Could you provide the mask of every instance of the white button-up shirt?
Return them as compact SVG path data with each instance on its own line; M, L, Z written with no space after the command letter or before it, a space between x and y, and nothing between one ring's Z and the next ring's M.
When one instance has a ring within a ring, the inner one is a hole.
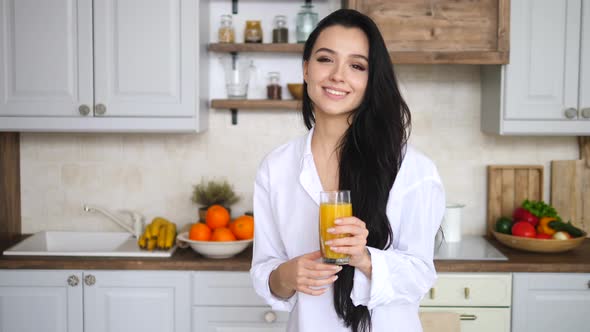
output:
M319 197L322 187L314 162L311 150L312 129L307 135L293 140L275 149L262 161L256 176L254 192L255 233L252 266L250 272L256 292L275 310L290 311L288 331L314 332L319 331L350 331L337 316L333 303L333 286L319 297L297 292L287 300L276 297L270 291L269 274L281 264L295 257L319 250L318 218L319 214ZM350 296L354 304L367 306L371 313L373 332L389 331L412 332L422 331L418 314L419 302L436 281L436 273L433 262L434 238L441 222L445 207L444 189L435 166L427 157L408 145L402 164L389 195L386 211L393 233L392 245L386 250L368 247L372 262L372 278L368 279L360 270L355 270L353 288Z

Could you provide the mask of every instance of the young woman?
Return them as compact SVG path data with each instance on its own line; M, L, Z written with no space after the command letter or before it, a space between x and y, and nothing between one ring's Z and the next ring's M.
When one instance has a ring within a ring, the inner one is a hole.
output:
M342 9L332 13L320 22L305 44L303 59L304 86L303 117L309 133L275 149L262 162L257 173L254 192L255 236L251 275L256 291L274 310L290 311L288 331L398 331L405 332L422 331L418 314L419 301L435 282L436 274L433 262L434 239L445 208L444 190L435 166L430 160L407 144L410 121L409 110L399 91L389 55L379 30L370 18L353 10ZM352 236L327 242L334 251L351 255L349 265L341 266L322 263L319 248L318 221L320 191L351 190L354 217L342 218L333 229L334 233L347 233Z

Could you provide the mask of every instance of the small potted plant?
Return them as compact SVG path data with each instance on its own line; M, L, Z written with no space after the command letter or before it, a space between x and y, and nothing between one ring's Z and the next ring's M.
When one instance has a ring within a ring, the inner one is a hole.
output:
M200 184L194 186L192 201L196 204L202 205L199 209L199 221L204 222L207 209L212 205L219 205L223 206L231 213L230 206L238 202L241 198L234 192L233 188L226 180L220 181L211 180L206 182L203 179Z

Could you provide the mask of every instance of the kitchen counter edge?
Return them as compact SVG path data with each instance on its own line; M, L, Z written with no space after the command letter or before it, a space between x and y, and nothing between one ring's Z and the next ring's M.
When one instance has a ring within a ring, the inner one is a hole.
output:
M250 247L237 256L226 259L207 259L189 249L182 249L178 248L173 256L169 258L127 258L105 257L66 257L44 256L0 256L0 269L61 269L84 270L181 270L204 271L249 271L251 264L252 252ZM553 254L530 253L512 249L504 246L494 239L486 239L507 257L509 261L457 260L435 260L435 265L437 272L547 272L570 273L590 273L590 239L586 239L581 246L569 252ZM3 244L0 248L7 248L11 244Z

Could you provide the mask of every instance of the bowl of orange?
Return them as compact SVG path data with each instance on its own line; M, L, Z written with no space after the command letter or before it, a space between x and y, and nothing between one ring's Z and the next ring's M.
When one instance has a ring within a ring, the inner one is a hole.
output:
M192 240L188 238L189 232L184 232L179 234L177 238L179 241L187 243L194 251L205 257L213 259L223 259L232 257L244 251L253 241L252 239L246 240L222 241L202 241Z
M177 236L177 240L181 243L187 244L196 252L208 258L217 259L229 258L238 254L243 251L253 242L254 220L252 216L243 215L231 221L229 213L226 209L218 205L213 205L207 211L205 223L199 222L192 224L189 231L181 233Z

